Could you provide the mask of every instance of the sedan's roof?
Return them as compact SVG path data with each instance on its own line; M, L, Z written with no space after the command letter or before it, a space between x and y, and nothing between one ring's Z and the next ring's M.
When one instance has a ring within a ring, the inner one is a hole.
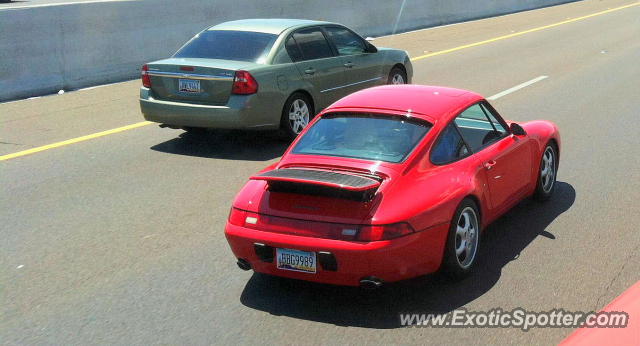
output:
M467 90L436 86L414 85L387 85L362 90L345 97L330 106L325 112L339 111L341 108L373 110L383 110L411 113L416 117L429 121L436 121L440 119L446 119L464 107L483 99L481 95Z
M221 23L210 28L207 30L223 30L246 31L260 32L264 33L279 34L288 29L294 27L315 25L324 24L331 24L327 22L299 19L279 19L271 18L269 19L248 19L238 20Z

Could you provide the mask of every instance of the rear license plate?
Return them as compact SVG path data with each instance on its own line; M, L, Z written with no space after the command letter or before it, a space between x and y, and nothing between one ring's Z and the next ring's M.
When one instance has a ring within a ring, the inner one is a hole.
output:
M198 80L184 79L179 79L179 90L180 92L193 93L198 93L201 91L200 86L200 81Z
M316 257L315 252L310 252L288 249L284 249L276 248L277 269L311 273L316 273Z

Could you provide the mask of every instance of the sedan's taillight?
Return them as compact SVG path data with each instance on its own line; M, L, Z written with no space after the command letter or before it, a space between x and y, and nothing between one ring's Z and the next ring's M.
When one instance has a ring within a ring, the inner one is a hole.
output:
M150 77L148 73L148 67L145 63L145 65L143 65L141 71L141 75L142 83L144 87L151 88L151 81Z
M410 225L406 223L396 223L398 224L385 225L375 226L377 225L365 226L361 227L358 233L358 241L372 241L387 240L396 238L410 234L414 233L414 229Z
M240 70L235 72L235 75L233 83L232 92L234 94L239 94L244 95L257 93L258 89L258 84L254 77L248 72Z

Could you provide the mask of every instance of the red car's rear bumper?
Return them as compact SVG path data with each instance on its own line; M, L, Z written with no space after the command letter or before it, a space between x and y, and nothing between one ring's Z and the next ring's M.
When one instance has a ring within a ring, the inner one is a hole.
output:
M310 281L340 285L357 286L362 278L373 276L387 282L391 282L410 278L438 271L440 266L448 230L448 223L403 237L390 240L365 243L359 242L325 239L259 231L227 223L225 230L226 237L236 258L247 260L256 272L285 277ZM260 243L272 248L293 249L312 252L330 252L334 257L338 267L335 271L323 269L322 265L318 264L316 274L277 269L275 257L271 263L260 260L254 247L254 243Z

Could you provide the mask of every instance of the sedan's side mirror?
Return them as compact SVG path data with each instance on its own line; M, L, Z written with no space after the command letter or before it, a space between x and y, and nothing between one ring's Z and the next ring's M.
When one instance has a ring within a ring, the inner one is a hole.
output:
M378 52L377 48L374 45L367 41L365 41L366 43L366 52L369 53L374 53Z
M510 126L510 131L513 135L520 136L524 136L527 134L525 130L519 124L515 123L511 123Z

